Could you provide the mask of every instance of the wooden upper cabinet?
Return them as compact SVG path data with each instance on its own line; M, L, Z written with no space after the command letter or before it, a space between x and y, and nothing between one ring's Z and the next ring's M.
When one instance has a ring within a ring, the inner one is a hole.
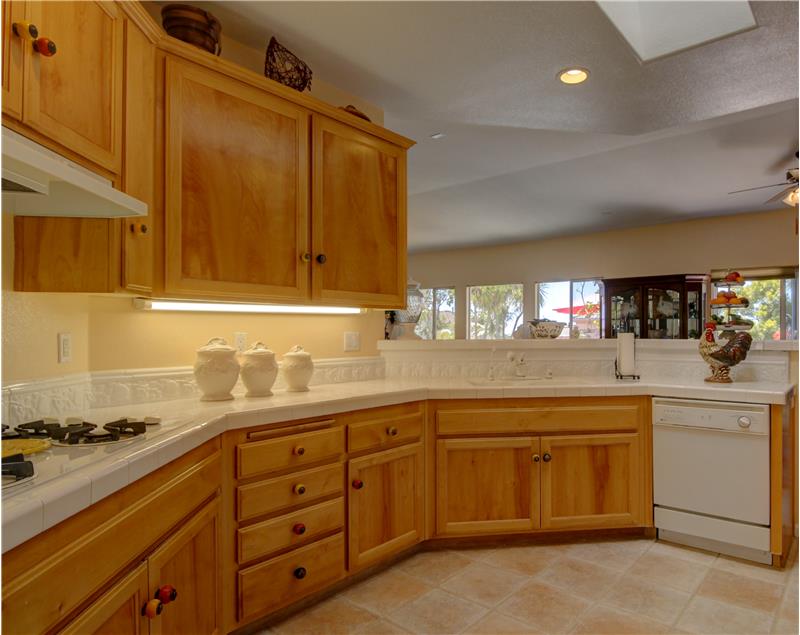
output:
M642 496L643 476L641 465L639 434L604 434L596 435L541 437L542 469L542 529L605 527L643 524Z
M348 467L349 493L349 563L348 568L352 571L375 563L420 541L423 533L423 447L421 442L413 445L380 452L350 461Z
M352 304L366 307L397 308L405 306L406 282L406 160L404 149L359 130L315 113L313 117L313 186L312 190L313 300L328 303Z
M308 263L303 260L308 240L308 111L296 105L201 66L169 57L166 63L166 220L165 291L180 296L214 296L255 301L259 300L304 299L308 296Z
M23 123L56 142L115 174L120 172L122 152L123 60L123 15L115 3L88 1L74 2L26 2L26 18L38 27L39 35L53 41L58 49L55 55L46 58L31 49L24 54L24 78Z
M150 598L147 582L147 564L142 562L136 569L114 585L64 628L59 635L148 635L148 619L142 616L142 609Z
M444 535L475 534L528 531L539 527L539 473L541 462L534 459L539 456L539 438L500 438L445 439L437 441L437 534Z
M220 632L220 593L219 510L219 498L211 502L181 527L148 558L149 593L151 597L164 585L170 585L178 592L175 600L163 606L161 614L150 621L150 635L176 635L180 634L209 635Z
M22 105L23 91L22 87L23 75L23 40L12 33L12 23L24 20L24 4L17 0L5 0L2 4L3 17L2 28L3 45L2 56L2 109L4 113L18 120L22 118Z
M121 287L130 291L147 293L153 290L153 208L155 196L155 75L156 55L155 46L133 21L125 19L125 56L124 63L125 97L124 101L125 115L124 154L122 176L122 187L125 192L148 204L148 216L121 220L120 225L122 233Z

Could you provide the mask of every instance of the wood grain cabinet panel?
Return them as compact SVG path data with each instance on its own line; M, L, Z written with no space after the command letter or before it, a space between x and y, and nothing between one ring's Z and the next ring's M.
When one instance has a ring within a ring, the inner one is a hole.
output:
M152 597L163 585L170 585L177 590L177 599L163 606L162 613L150 622L150 635L210 635L220 632L220 598L219 501L217 497L196 514L161 545L148 559L149 592Z
M260 474L294 468L302 467L327 460L336 460L344 451L344 430L340 428L330 428L322 430L261 441L255 441L237 445L237 478L246 478Z
M170 57L166 60L166 292L184 296L207 296L257 300L306 299L308 294L308 263L302 259L307 250L308 204L308 112L303 108L205 68Z
M23 85L23 40L12 32L12 23L24 20L24 3L18 0L5 0L2 4L2 35L3 39L2 60L2 109L3 113L19 121L22 117Z
M405 150L364 132L316 114L313 118L313 167L314 175L312 192L313 298L317 301L343 303L384 308L405 307L406 269L406 163Z
M541 437L542 528L573 528L636 525L643 524L642 499L643 476L640 465L640 438L638 434L606 434L602 435L588 435Z
M420 541L423 534L423 484L424 472L422 443L384 451L349 461L348 467L349 495L349 559L348 568L352 571L375 563Z
M445 535L516 532L539 528L540 495L539 480L540 461L535 460L539 455L539 438L500 438L445 439L437 441L437 533Z
M149 635L149 621L141 613L143 607L150 598L148 587L147 564L142 562L137 568L114 585L61 631L59 635Z
M113 2L87 1L78 2L46 2L32 1L26 3L26 17L38 27L39 35L51 39L57 46L57 54L46 58L31 50L24 55L24 82L23 123L96 164L116 174L120 172L121 160L123 77L123 14Z

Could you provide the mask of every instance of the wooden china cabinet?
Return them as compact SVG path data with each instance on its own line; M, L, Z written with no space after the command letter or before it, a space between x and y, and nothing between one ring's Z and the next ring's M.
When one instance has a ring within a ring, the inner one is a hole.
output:
M605 337L614 338L618 333L633 332L636 337L648 339L698 339L704 322L704 284L707 277L702 275L681 274L666 276L608 279L604 281Z

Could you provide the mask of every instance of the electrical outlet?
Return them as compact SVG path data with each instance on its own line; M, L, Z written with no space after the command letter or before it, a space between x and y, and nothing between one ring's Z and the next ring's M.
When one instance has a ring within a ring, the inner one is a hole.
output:
M360 350L360 332L344 332L344 352L354 352Z
M235 348L240 352L245 352L247 345L247 332L235 332L234 335Z
M71 362L72 345L71 342L71 333L58 333L57 337L58 339L58 363L67 363Z

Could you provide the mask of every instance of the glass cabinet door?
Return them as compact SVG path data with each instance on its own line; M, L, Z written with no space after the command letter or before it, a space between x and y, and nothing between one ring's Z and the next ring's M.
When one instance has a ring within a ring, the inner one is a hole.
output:
M673 288L660 288L648 287L646 291L647 297L647 337L651 339L681 339L682 296L681 291Z
M615 289L611 292L608 318L610 322L611 332L611 337L615 337L619 333L634 333L636 337L641 337L641 292L639 286L622 289Z
M700 290L687 289L687 337L690 339L699 339L702 333L704 324L702 315L703 311L703 302L702 295Z

